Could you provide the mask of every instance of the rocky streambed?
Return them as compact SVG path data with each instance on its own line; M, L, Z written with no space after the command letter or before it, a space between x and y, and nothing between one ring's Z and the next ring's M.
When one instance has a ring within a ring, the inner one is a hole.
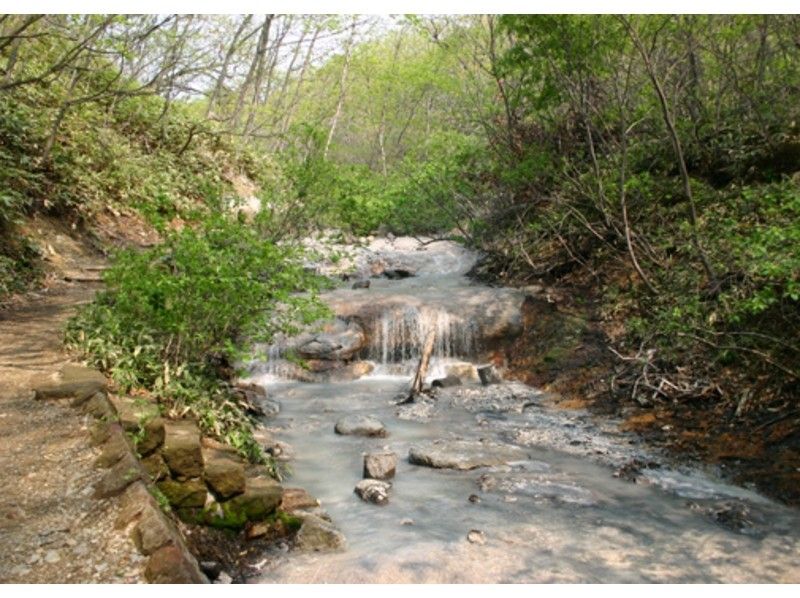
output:
M316 497L346 540L329 545L299 539L299 552L273 551L253 582L800 582L800 515L749 490L722 483L710 472L674 465L609 419L553 408L543 392L515 381L482 385L474 368L492 359L502 374L501 342L519 332L522 292L475 285L465 276L476 257L452 242L424 243L407 239L378 239L366 247L349 248L349 257L317 266L329 273L354 272L326 298L340 318L324 327L265 349L266 359L253 365L252 381L265 387L276 415L267 421L271 433L284 441L292 472L288 483L305 488ZM437 339L428 382L448 378L412 403L398 404L405 395L423 342L433 332ZM287 360L287 349L301 359Z

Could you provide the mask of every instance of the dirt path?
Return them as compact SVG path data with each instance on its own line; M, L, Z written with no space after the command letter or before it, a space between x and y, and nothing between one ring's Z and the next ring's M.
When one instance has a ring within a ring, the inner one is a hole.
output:
M123 532L113 529L118 507L114 500L96 500L92 498L92 486L101 476L101 471L92 465L100 451L89 446L86 418L64 403L33 400L30 387L38 381L56 372L69 359L61 347L63 325L78 305L89 300L100 286L95 282L54 282L48 289L21 306L0 314L0 481L0 582L30 583L111 582L141 582L144 559ZM77 272L84 279L96 278L97 257L90 265L85 254L70 245L75 242L58 234L62 245L52 254L71 258L65 261L70 270L59 268L50 277L70 278L69 272Z

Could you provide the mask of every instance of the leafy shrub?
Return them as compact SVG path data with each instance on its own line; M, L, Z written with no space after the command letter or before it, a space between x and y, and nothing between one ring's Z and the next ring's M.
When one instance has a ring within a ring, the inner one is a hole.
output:
M276 245L260 237L254 229L221 217L211 218L196 230L188 228L170 235L163 244L144 252L124 251L117 256L114 266L104 275L108 288L68 324L67 343L85 353L92 363L109 372L124 391L139 387L149 389L178 411L190 410L197 417L204 429L232 443L251 458L257 458L260 453L251 436L251 423L218 375L220 366L231 363L238 357L234 341L266 341L277 331L292 331L296 326L316 320L327 313L315 297L321 281L302 267L301 254L292 247Z

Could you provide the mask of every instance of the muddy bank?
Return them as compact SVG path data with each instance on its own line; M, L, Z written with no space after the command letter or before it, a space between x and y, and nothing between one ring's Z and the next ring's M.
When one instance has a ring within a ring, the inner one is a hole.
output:
M800 412L785 408L781 411L752 413L737 416L737 402L732 399L730 389L722 388L720 396L689 397L680 401L653 401L644 406L631 399L629 393L616 387L615 379L624 370L624 365L611 349L614 345L612 340L626 323L600 318L591 288L557 288L529 287L523 309L525 322L524 331L503 353L510 377L552 392L552 405L566 409L587 409L594 413L622 418L622 429L637 434L649 443L662 448L677 462L701 463L712 467L718 475L739 485L754 488L766 495L790 505L800 505Z

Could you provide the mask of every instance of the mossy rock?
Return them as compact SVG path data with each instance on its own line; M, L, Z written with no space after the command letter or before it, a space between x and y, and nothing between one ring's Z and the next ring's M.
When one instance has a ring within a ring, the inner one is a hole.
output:
M183 481L179 481L172 479L166 479L157 484L158 489L162 492L169 502L169 504L177 509L183 508L202 507L206 504L207 490L205 485L201 479L191 479Z
M207 504L202 509L192 510L179 509L178 514L183 520L213 527L238 530L243 529L248 522L268 521L276 516L276 511L281 501L283 492L281 486L276 481L257 478L247 479L245 492L225 502L214 501ZM287 518L287 524L292 515L284 514Z

